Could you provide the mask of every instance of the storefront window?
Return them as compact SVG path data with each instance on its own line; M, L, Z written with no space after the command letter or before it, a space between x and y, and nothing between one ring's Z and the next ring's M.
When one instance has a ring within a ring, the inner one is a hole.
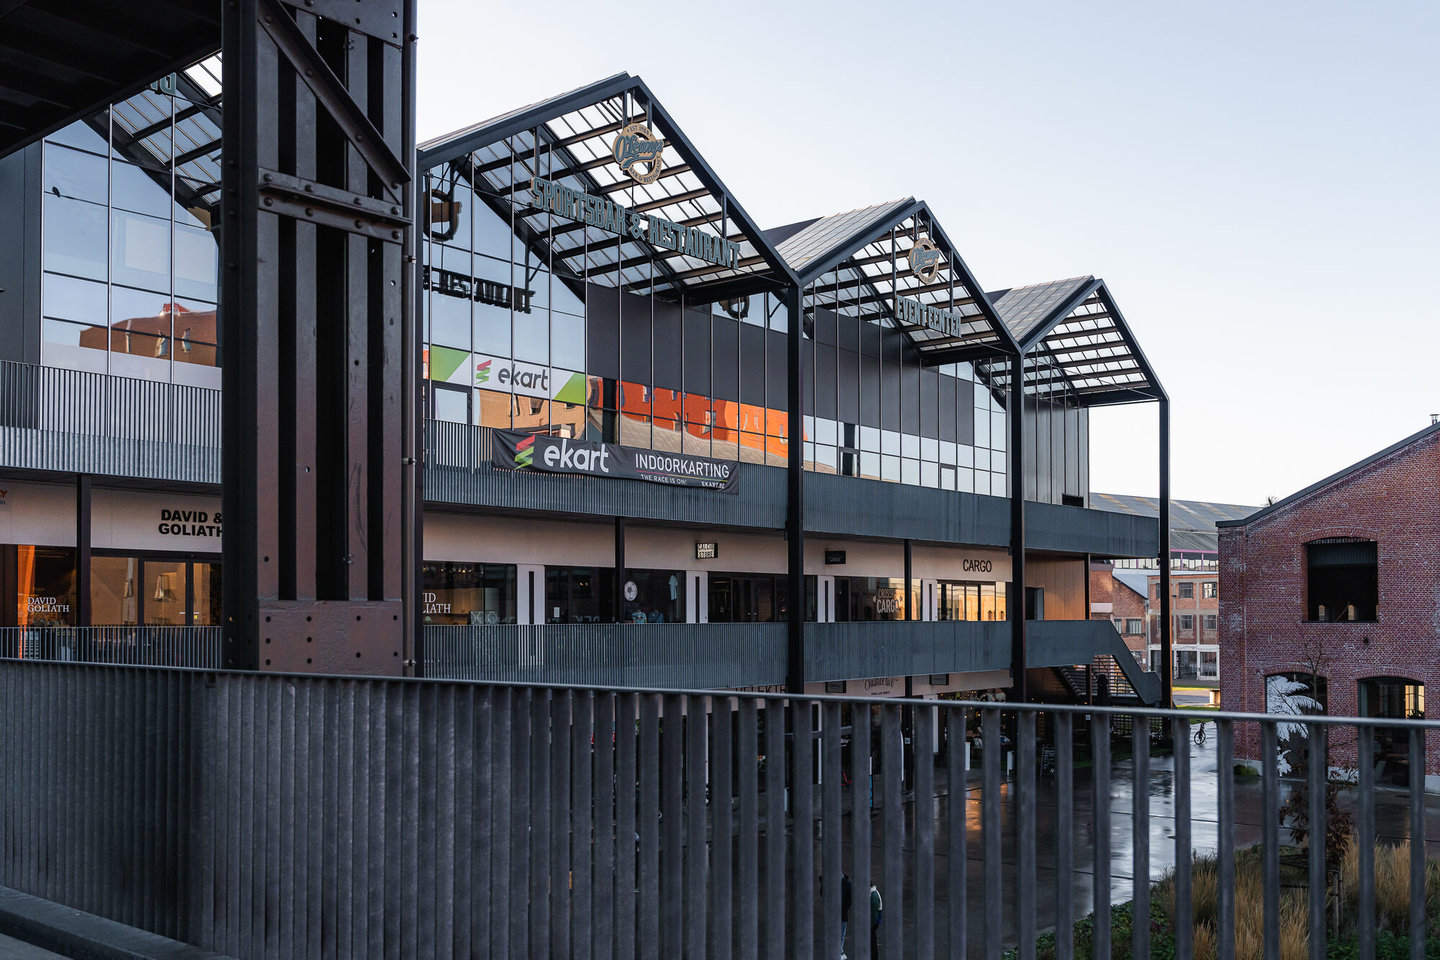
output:
M424 613L426 623L451 625L516 623L516 566L508 564L490 564L466 562L428 561L423 565Z
M888 621L905 619L905 580L898 578L856 578L836 577L836 621ZM920 607L918 581L910 581L911 618L918 618Z
M708 622L784 622L788 616L788 577L784 575L711 573L708 578ZM806 576L806 620L812 622L816 619L815 576Z
M1006 619L1006 584L1002 582L967 582L943 581L938 584L938 616L939 620L992 621Z
M188 621L188 563L158 560L152 560L145 563L145 579L141 582L148 586L143 622L150 625L186 625Z
M217 625L221 623L221 565L217 562L191 560L182 558L96 555L91 560L90 584L91 623L97 625L131 625L140 624L164 626Z
M22 627L67 626L76 624L75 565L75 549L24 545L15 548L17 595L16 623Z

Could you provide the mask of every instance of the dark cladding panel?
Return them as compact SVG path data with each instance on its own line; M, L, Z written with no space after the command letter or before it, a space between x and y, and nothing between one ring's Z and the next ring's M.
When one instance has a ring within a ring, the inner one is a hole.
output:
M943 440L959 440L957 433L957 413L960 391L956 386L963 386L966 396L970 393L969 384L949 376L937 376L939 409L938 418L938 436Z
M682 342L683 338L681 309L676 305L655 301L654 308L653 369L653 385L658 388L682 390Z
M860 345L860 327L865 324L855 318L841 315L837 320L837 345L843 350L858 350Z
M713 334L714 354L712 368L712 396L717 399L739 400L739 325L736 321L717 314L713 319Z
M939 375L934 369L925 368L920 370L920 395L919 404L920 432L922 436L933 438L938 436Z
M815 352L812 341L807 341L802 345L801 352L802 380L802 410L805 415L815 415L815 391L816 387L815 368Z
M877 352L860 355L860 423L866 426L876 427L880 426L880 359Z
M916 434L920 432L919 399L919 366L913 362L907 362L901 365L901 395L900 400L902 429L905 433Z
M958 406L955 441L958 443L973 445L974 441L976 408L976 388L973 381L957 380Z
M837 401L838 419L855 424L859 421L859 359L856 353L842 348L838 353L839 366L837 374Z
M767 382L768 406L773 409L785 410L788 384L787 371L787 347L786 334L770 331L766 333L767 355ZM801 344L802 363L805 355L809 353L808 341ZM802 393L805 385L812 381L802 380Z
M621 353L621 379L636 383L649 384L651 380L651 349L652 343L651 304L648 298L633 296L624 296L621 301L620 347Z
M7 211L5 229L0 231L0 291L0 352L0 360L39 364L41 260L40 226L42 146L33 144L0 160L0 209Z
M587 285L586 322L586 343L588 374L592 376L618 380L620 371L619 360L620 331L618 294L614 289L591 284Z
M711 394L711 318L709 312L692 309L684 311L684 391L704 396Z
M881 365L881 391L880 395L881 409L881 428L887 430L900 430L901 374L898 356L891 356L892 351L887 350Z
M765 332L763 328L742 322L739 326L740 348L740 399L743 403L764 406L766 378Z
M816 345L815 356L815 416L831 419L837 418L836 393L836 351L833 345L822 343Z
M836 328L837 316L833 311L821 308L816 308L813 313L814 331L814 338L818 343L836 345L838 333Z

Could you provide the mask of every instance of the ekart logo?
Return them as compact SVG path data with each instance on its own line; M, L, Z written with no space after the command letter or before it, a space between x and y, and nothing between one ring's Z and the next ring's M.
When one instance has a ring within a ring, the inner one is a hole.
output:
M533 461L533 448L536 438L534 434L516 443L515 465L517 469L532 467Z
M548 393L550 384L550 371L545 368L527 368L519 364L502 365L495 371L497 384L532 390L537 390ZM486 360L476 364L474 381L478 384L488 382L491 377L492 360Z
M647 125L638 122L629 124L622 129L614 142L613 151L614 158L621 169L639 183L648 185L658 179L663 168L662 156L664 143L656 137Z
M932 283L936 278L940 268L940 252L936 244L926 236L917 240L909 252L908 259L910 269L923 283Z
M487 382L490 378L490 368L493 361L487 360L476 365L476 370L475 379L477 383L482 383Z

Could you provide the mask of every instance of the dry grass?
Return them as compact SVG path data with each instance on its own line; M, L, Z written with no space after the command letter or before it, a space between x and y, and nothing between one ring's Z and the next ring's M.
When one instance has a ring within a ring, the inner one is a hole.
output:
M1193 954L1194 960L1216 960L1218 949L1216 929L1212 923L1206 922L1199 922L1194 926L1193 937Z
M1308 896L1298 893L1282 900L1280 915L1280 960L1307 960L1309 954L1308 927Z

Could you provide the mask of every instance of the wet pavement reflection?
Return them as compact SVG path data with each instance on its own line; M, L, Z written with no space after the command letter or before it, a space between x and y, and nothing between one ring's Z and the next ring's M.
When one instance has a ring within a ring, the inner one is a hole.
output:
M1130 758L1112 762L1110 784L1110 891L1112 904L1131 900L1135 870L1133 808L1136 785ZM1141 787L1149 798L1149 879L1158 881L1175 863L1175 773L1173 756L1152 756L1150 778ZM1057 854L1061 840L1056 830L1057 786L1054 777L1037 777L1036 816L1037 927L1042 931L1056 924ZM1196 855L1214 854L1219 846L1217 740L1212 736L1205 745L1190 745L1191 845ZM1095 879L1093 770L1074 770L1074 871L1069 880L1076 919L1092 912ZM981 825L982 786L977 771L970 774L967 822L967 939L972 956L982 956L984 936L983 835ZM1017 880L1015 845L1013 780L1002 784L1002 896L1005 914L1003 939L1008 947L1015 942L1014 893ZM946 915L949 831L944 802L935 797L934 883L936 955L949 955ZM1237 849L1261 842L1263 826L1260 777L1235 777L1234 841ZM1384 787L1376 793L1376 834L1383 842L1409 838L1408 791ZM914 799L908 799L906 812L903 956L914 955ZM1440 797L1426 796L1425 825L1428 856L1440 858ZM872 878L882 882L881 816L873 810ZM847 813L843 857L848 872L853 861ZM902 914L892 911L898 905L884 888L887 925ZM1356 804L1356 789L1342 790L1341 803L1353 810ZM1281 780L1279 802L1284 805L1296 783ZM1281 844L1289 844L1288 832L1281 830ZM867 888L857 881L856 891ZM853 943L846 944L853 957Z

